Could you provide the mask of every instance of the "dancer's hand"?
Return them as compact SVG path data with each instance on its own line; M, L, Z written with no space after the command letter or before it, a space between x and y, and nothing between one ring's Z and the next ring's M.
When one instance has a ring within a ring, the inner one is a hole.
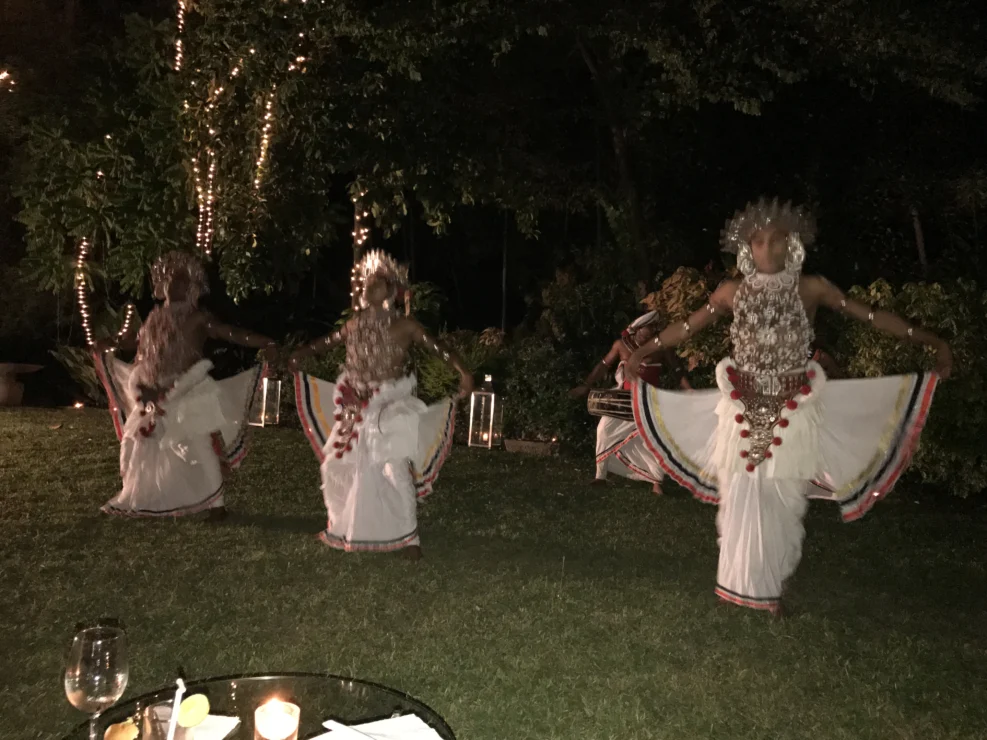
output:
M632 381L637 381L640 377L640 373L641 359L634 353L627 361L624 367L625 379Z
M941 342L937 348L936 361L936 371L942 380L947 380L951 375L953 363L953 358L951 350L948 344Z
M570 390L568 394L570 398L577 399L584 397L588 395L590 389L587 385L583 384L576 387Z

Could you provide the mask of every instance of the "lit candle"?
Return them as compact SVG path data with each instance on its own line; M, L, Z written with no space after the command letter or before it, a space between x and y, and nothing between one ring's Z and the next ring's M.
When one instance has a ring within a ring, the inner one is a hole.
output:
M297 705L273 699L258 708L255 712L254 722L255 726L255 740L297 740L300 714L300 710Z

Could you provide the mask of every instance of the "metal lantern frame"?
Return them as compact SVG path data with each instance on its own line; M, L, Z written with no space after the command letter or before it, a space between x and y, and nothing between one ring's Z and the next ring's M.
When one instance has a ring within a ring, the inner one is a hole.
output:
M485 379L484 387L480 390L473 391L471 395L468 446L492 449L503 445L503 399L492 389L492 377L488 375Z
M249 425L258 427L275 426L279 425L280 415L282 381L280 379L263 377L255 390Z

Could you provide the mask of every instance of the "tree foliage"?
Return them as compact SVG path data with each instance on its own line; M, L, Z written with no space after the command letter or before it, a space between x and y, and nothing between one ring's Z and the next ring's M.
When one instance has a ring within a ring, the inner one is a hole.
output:
M653 270L666 245L655 234L683 196L675 186L685 157L678 136L687 135L693 110L727 106L743 114L758 115L788 90L807 92L820 81L857 88L865 97L890 84L959 106L973 105L986 72L974 3L955 0L931 10L921 3L795 0L741 3L710 0L605 4L551 0L409 3L344 0L200 0L191 6L182 37L183 69L174 73L175 25L130 20L125 38L101 51L89 50L93 65L80 98L58 115L30 124L27 177L19 190L40 285L54 287L70 281L72 241L95 236L98 259L91 268L130 295L141 291L143 267L156 252L195 242L197 191L210 164L215 163L214 249L230 295L294 288L298 276L313 269L346 226L350 194L362 193L384 236L399 228L412 198L435 230L447 226L457 205L487 203L514 213L522 232L535 237L541 213L605 207L627 251L620 268L640 276ZM270 149L262 156L264 126L272 122Z

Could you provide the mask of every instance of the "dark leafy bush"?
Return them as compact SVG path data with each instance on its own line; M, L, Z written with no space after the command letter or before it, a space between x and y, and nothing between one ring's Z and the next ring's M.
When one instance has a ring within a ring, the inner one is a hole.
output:
M950 283L908 284L897 290L882 279L865 288L856 287L849 291L852 296L867 303L895 312L916 324L928 328L950 342L955 358L953 378L939 385L922 441L910 472L925 482L946 488L956 495L967 496L987 489L987 458L983 442L987 429L987 294L974 283L962 280ZM931 369L934 364L933 351L906 343L876 331L867 325L839 318L834 320L840 337L835 344L836 359L851 377L871 377Z

